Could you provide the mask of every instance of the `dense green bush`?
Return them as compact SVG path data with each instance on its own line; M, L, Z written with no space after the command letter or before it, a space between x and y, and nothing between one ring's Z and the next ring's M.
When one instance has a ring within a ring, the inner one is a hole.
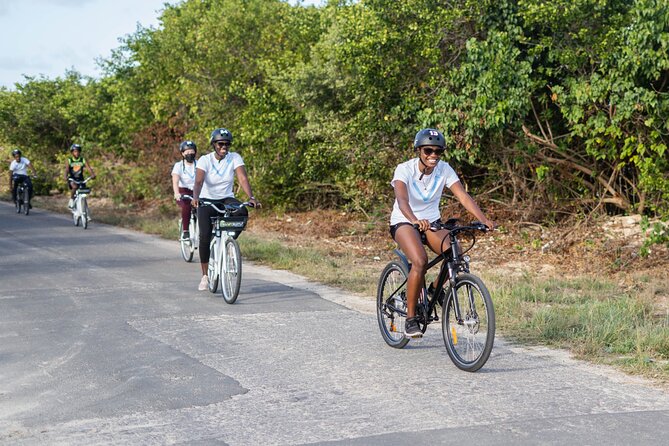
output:
M159 28L139 29L103 63L104 77L90 80L70 71L58 79L27 78L13 90L0 90L0 141L27 149L40 164L51 165L74 140L92 148L100 170L111 178L98 180L99 191L120 200L147 200L169 193L169 167L177 156L176 146L183 137L196 140L202 153L207 152L207 136L214 127L225 126L235 134L235 148L243 155L257 194L267 203L278 207L351 206L366 210L393 198L388 182L397 163L413 156L410 141L419 128L432 125L443 130L450 143L447 157L474 191L493 191L501 199L541 219L560 209L669 216L669 163L666 150L669 130L669 3L658 0L454 0L391 0L331 1L321 7L294 6L281 0L191 0L165 7Z

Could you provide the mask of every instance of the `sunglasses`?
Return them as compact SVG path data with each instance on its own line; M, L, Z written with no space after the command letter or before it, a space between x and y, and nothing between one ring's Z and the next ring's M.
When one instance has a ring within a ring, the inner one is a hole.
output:
M228 142L216 142L216 146L220 148L226 147L230 147L232 145Z
M433 149L431 148L422 148L424 154L430 156L428 155L436 154L437 156L441 156L444 154L445 150L444 148Z

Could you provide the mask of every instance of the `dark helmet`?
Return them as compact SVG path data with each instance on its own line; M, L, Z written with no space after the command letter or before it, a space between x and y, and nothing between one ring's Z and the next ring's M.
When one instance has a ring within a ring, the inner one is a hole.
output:
M414 141L414 148L417 149L423 146L437 146L445 149L445 139L443 134L439 131L435 129L430 128L426 128L419 131L416 135Z
M192 149L196 151L197 153L197 148L196 144L193 141L189 140L185 140L187 141L183 141L180 145L180 152L182 153L188 149Z
M82 149L81 145L77 144L72 144L69 149L71 153L72 152L75 150L79 150L80 154L82 151Z
M227 141L232 143L233 137L230 131L224 128L217 128L211 133L209 142L212 144L219 141Z
M12 152L12 156L16 156L17 155L22 156L22 152L18 149L14 149Z

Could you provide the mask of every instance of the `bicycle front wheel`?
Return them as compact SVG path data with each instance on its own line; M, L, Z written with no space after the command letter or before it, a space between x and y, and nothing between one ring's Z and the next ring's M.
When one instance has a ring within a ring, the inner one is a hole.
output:
M83 229L87 229L90 217L89 215L89 211L86 198L82 196L81 201L81 220Z
M30 207L30 193L29 189L25 188L23 192L23 196L24 210L25 215L29 215Z
M221 288L221 292L226 303L233 304L236 300L238 296L241 282L242 272L242 262L239 245L237 241L229 238L226 242L226 254L222 262L222 271L221 275L222 279Z
M193 245L191 239L185 240L183 238L183 225L181 220L179 220L179 232L180 248L183 260L187 262L191 262L193 257L194 250Z
M210 253L207 273L209 280L208 290L212 293L216 293L218 288L219 274L219 269L217 261L218 255L218 244L217 239L218 238L214 237L211 242L210 247Z
M448 289L447 294L447 300L442 311L442 330L444 342L449 356L455 365L462 370L472 372L479 370L487 361L493 347L495 332L495 318L493 304L489 292L481 279L471 274L461 274L456 279L455 286Z
M404 331L406 316L406 289L408 273L403 265L397 262L393 261L386 266L381 275L378 285L376 306L377 318L382 337L387 344L395 348L402 348L406 346L410 339L404 336Z
M17 190L16 198L15 203L16 211L17 213L21 213L23 201L23 195L21 190Z

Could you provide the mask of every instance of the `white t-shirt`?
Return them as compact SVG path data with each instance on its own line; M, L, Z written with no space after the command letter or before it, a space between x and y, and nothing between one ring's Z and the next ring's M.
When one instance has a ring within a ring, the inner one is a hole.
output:
M192 190L194 186L195 178L195 163L188 164L188 163L181 161L174 164L171 174L179 176L178 186L182 188L187 188Z
M9 168L14 174L23 175L28 175L28 166L30 165L30 161L24 157L20 157L20 161L12 160Z
M431 222L440 218L439 203L444 187L450 187L460 179L448 163L440 160L431 175L425 175L420 179L421 173L419 169L419 159L415 158L397 165L391 184L394 188L396 182L400 181L406 184L409 197L409 203L413 212L418 219L425 219ZM400 210L397 200L395 200L390 221L390 226L402 222L410 222Z
M220 161L215 158L215 151L199 158L197 165L197 169L205 172L205 176L202 188L199 197L205 199L215 200L230 197L234 197L233 189L235 173L235 169L240 166L245 165L242 158L237 152L230 152Z

